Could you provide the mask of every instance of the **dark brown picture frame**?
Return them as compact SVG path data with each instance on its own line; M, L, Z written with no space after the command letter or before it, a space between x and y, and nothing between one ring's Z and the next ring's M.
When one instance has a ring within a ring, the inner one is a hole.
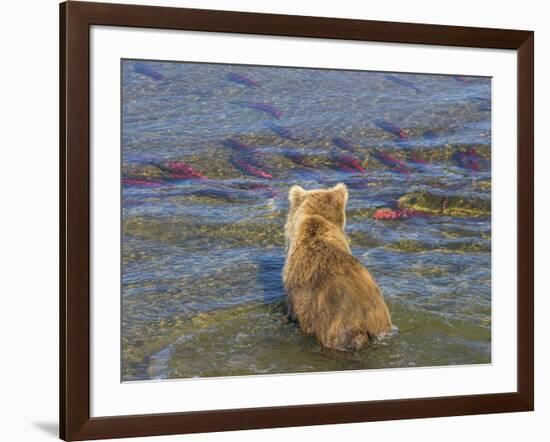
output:
M60 438L67 440L78 440L281 427L492 413L527 411L534 410L534 279L533 275L534 245L534 181L533 177L534 143L534 32L524 31L279 15L83 2L72 1L60 4ZM517 239L518 243L517 332L517 391L492 394L328 404L321 404L126 416L90 417L90 148L89 138L90 29L92 25L169 29L384 42L508 49L517 50L518 96L518 176Z

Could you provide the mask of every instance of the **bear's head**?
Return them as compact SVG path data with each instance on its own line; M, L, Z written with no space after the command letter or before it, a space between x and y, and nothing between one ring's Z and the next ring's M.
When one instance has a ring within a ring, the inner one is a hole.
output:
M333 187L328 189L323 189L305 190L301 187L296 185L291 187L288 194L290 206L285 227L285 234L287 241L291 240L296 225L301 217L315 215L320 216L339 228L343 231L344 229L346 220L345 211L348 198L348 192L347 188L344 184L340 183Z

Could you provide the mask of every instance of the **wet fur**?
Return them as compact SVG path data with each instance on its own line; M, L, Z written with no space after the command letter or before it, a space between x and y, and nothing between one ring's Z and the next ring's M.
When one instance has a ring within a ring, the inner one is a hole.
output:
M330 189L306 191L298 186L293 186L289 192L290 207L285 228L285 235L287 243L287 253L283 276L284 285L288 296L288 312L290 320L297 321L305 333L314 335L323 347L340 350L357 350L370 340L392 330L390 314L378 286L366 268L352 255L345 231L345 211L348 195L346 185L339 184Z

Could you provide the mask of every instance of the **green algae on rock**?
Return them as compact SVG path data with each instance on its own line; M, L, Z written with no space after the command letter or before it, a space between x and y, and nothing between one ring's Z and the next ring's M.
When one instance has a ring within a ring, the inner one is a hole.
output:
M437 215L457 217L470 217L477 218L490 216L491 212L491 208L490 201L480 198L469 198L458 196L443 197L426 191L415 191L404 195L398 199L398 204L401 209L409 209L424 213L428 215Z

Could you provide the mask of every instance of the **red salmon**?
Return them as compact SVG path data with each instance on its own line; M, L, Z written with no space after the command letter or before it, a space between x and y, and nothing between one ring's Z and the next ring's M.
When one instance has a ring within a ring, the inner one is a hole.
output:
M237 155L231 155L231 161L235 167L245 173L262 178L268 179L272 179L274 177L270 173L261 169L261 168L257 167L245 159Z
M385 131L390 133L402 140L409 140L408 134L401 128L395 124L389 121L382 119L378 119L374 121L377 126Z
M165 164L165 168L170 174L170 178L178 180L191 179L208 179L199 172L193 169L192 167L185 163L177 161L172 161Z
M260 84L256 81L244 75L232 72L229 72L226 77L228 80L233 82L251 87L260 87Z
M261 111L269 114L275 117L276 118L280 118L283 114L284 112L276 107L269 103L257 102L248 102L244 104L244 105L249 108Z
M361 164L360 160L354 154L350 153L341 154L338 152L333 151L331 155L335 165L339 170L346 172L358 172L365 173L365 168Z
M397 209L383 208L377 210L372 217L376 220L391 220L402 219L417 216L423 217L426 216L426 213L417 210L405 208L406 209Z
M407 175L411 173L409 168L406 163L394 157L390 154L385 152L379 151L374 151L373 156L381 163L389 167L394 171L398 173Z

